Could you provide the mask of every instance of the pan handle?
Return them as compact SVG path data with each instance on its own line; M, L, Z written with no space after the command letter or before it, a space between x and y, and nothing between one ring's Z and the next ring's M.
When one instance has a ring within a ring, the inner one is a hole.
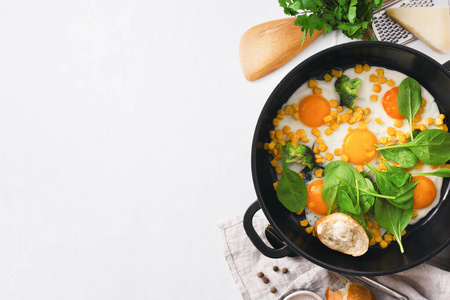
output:
M450 71L450 60L446 62L442 65Z
M254 215L257 211L261 209L261 208L257 199L247 210L244 216L243 221L243 225L247 235L255 247L264 255L271 258L282 258L293 254L293 251L286 245L280 248L276 249L268 247L262 240L258 234L255 230L252 223Z

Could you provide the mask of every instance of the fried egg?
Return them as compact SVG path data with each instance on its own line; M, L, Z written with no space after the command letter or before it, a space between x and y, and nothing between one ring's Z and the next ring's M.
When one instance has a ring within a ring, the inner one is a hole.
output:
M407 76L397 71L374 66L365 65L364 68L351 68L344 71L332 71L333 76L326 74L324 78L309 80L299 87L282 107L283 114L277 116L273 132L282 132L285 142L297 139L299 143L305 144L313 150L316 156L316 164L322 167L335 160L343 160L349 162L360 172L369 170L364 163L369 163L376 167L383 168L381 157L374 145L379 144L406 142L411 133L410 127L407 121L398 110L397 105L398 86ZM443 178L430 176L424 179L420 178L415 197L415 213L409 224L414 224L426 215L439 201ZM432 95L422 86L422 100L421 107L414 118L414 128L423 130L443 127L434 121L441 115ZM322 185L320 177L306 183L308 188L308 203L305 209L305 215L312 227L316 220L326 214L326 207L318 192ZM335 82L343 74L352 79L358 78L362 81L353 111L340 105L338 93L335 88ZM411 174L436 171L426 165L422 165L411 170ZM288 168L300 173L305 166L299 164L291 164Z

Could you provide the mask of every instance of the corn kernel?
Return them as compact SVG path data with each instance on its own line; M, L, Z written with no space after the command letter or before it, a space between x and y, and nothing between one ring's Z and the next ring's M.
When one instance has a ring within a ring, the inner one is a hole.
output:
M434 122L433 118L430 117L426 119L426 124L428 125L432 125Z
M283 131L281 130L276 130L275 133L275 137L278 139L282 139L283 137Z
M424 113L425 109L424 111L424 108L420 107L417 112L418 115L419 113L419 115Z
M426 131L427 130L427 126L423 124L421 124L419 128L421 131Z
M295 120L299 120L299 116L298 112L293 113L292 115Z
M332 129L328 127L329 128L324 129L326 130L324 131L327 136L331 135L333 132L333 130Z
M411 137L411 133L409 132L408 132L404 135L406 139L409 139Z
M413 210L413 213L412 218L416 218L418 215L417 211L415 210Z
M328 148L329 147L325 144L320 144L319 146L319 150L322 152L326 151Z
M341 106L339 106L336 108L337 112L342 112L343 111L343 107Z
M319 178L323 176L323 169L316 169L314 172L316 176L317 177Z
M334 154L338 156L340 156L342 154L342 150L340 148L336 148L334 151Z
M384 123L381 119L377 118L375 118L375 122L378 124L383 124Z
M278 174L282 174L283 170L281 166L277 166L275 169L276 173Z
M342 122L347 122L349 120L350 116L350 115L346 113L342 115Z
M333 122L335 123L332 123L330 127L332 131L333 129L333 131L337 130L338 126L339 128L339 123L337 122Z
M268 144L268 148L269 150L273 150L275 148L275 144L273 141Z
M285 141L287 142L292 140L294 138L295 134L292 132L290 132L286 137Z
M275 117L281 120L284 119L284 114L279 114Z
M274 148L272 151L272 153L275 157L278 153L278 152L277 148Z
M367 72L370 71L371 67L367 64L364 64L363 66L363 70Z
M332 80L332 76L328 73L327 72L324 76L324 79L326 82L330 82Z
M279 181L277 181L273 183L273 187L276 192L278 185Z
M323 155L317 154L315 154L315 158L318 159L324 158L323 157Z
M437 119L436 117L435 124L436 126L440 126L443 125L443 120L442 119L438 117Z
M358 125L358 129L365 130L367 129L367 127L365 123L359 123Z
M361 120L363 116L363 114L359 112L355 112L353 115L353 116L357 122L361 121Z
M323 120L326 124L326 122L331 122L333 119L331 115L328 115L324 117Z
M376 69L375 71L377 76L384 76L384 69Z
M371 231L372 235L376 237L381 235L379 234L381 233L379 229L374 227Z
M370 98L370 100L374 102L378 100L378 95L371 95Z
M386 241L382 240L379 244L381 248L385 248L389 245L388 244Z
M303 227L309 226L307 225L309 224L307 219L303 219L305 220L302 220L298 223Z
M361 171L362 173L364 169L362 165L358 165L356 168L357 171L361 173Z
M416 114L413 118L413 123L417 123L421 121L422 120L422 116L420 114Z
M381 90L381 86L378 84L374 84L373 87L373 91L377 93L379 93Z
M319 153L320 151L318 146L314 146L313 149L313 153Z
M387 233L386 233L384 237L384 240L389 243L390 242L393 240L393 236L391 234Z
M350 117L348 121L349 124L352 125L355 123L356 123L356 118L354 117Z
M363 72L363 66L360 64L356 64L354 69L355 73L356 73L358 74Z
M278 165L278 161L275 159L271 160L270 162L273 168L274 167Z
M387 82L387 81L386 77L380 76L377 78L377 82L380 84L383 84Z
M324 139L320 137L317 137L315 141L319 144L322 144L324 141Z
M376 220L374 220L373 225L374 228L379 229L380 227L380 226Z
M305 137L301 138L301 140L304 144L305 143L309 142L309 139Z
M340 70L335 69L331 70L331 73L333 76L338 78L342 76L342 71Z
M338 105L338 101L337 100L333 100L333 99L329 101L329 105L334 108L336 108Z
M295 213L298 215L302 215L300 214L305 210L303 209Z
M423 97L421 100L421 106L419 107L423 107L422 108L426 106L427 102Z
M394 81L390 79L387 81L387 85L390 87L393 87L395 85L395 81Z
M270 143L264 143L264 150L268 150L268 144Z
M363 114L365 115L369 115L371 112L370 108L366 108L363 110Z
M373 225L372 224L369 220L366 220L366 225L367 229L372 229Z
M294 111L291 105L287 105L289 106L286 106L285 110L285 114L287 115L291 115L295 112Z
M325 159L328 159L326 160L331 161L333 158L333 154L329 152L327 154L326 152Z
M308 86L309 88L313 88L317 87L317 83L318 84L316 80L310 79L308 82Z
M311 133L317 137L320 136L320 132L321 133L319 129L315 128L314 127L311 131Z
M404 236L406 234L406 230L405 229L403 230L401 235Z
M283 140L279 140L279 144L282 146L285 146L286 144L287 143Z
M377 82L378 81L378 77L376 75L372 74L369 76L369 81L372 82Z
M313 227L311 226L306 228L306 232L309 234L311 234L313 230Z
M298 129L296 133L299 137L300 138L302 138L306 136L306 134L305 129Z
M397 118L394 122L394 126L398 128L402 127L403 124L402 120L398 119Z
M276 118L274 118L272 124L273 122L273 126L278 126L280 121L280 119Z
M319 159L315 159L315 163L319 164L324 162L324 159L322 158L317 158Z
M331 111L330 114L334 121L337 117L338 115L338 113L334 111Z
M292 129L288 126L284 126L283 131L284 134L288 134L291 130Z
M444 114L440 114L438 117L443 120L445 119L445 115Z
M372 238L369 242L369 246L371 246L375 244L376 243L374 238Z
M299 141L297 138L292 138L291 143L293 146L294 146L298 145Z
M318 87L314 87L316 88L313 88L313 93L314 95L318 95L322 94L322 89Z
M395 135L396 130L392 127L387 127L387 130L386 131L388 135L393 136Z
M442 129L440 130L448 131L448 127L447 124L444 124L438 128Z
M347 155L343 154L341 157L341 160L345 162L348 162L348 159Z
M382 241L382 237L381 236L377 236L373 238L375 239L375 241L379 243Z

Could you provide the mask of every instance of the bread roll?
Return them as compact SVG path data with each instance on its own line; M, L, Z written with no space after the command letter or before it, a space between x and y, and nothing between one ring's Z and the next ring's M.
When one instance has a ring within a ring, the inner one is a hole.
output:
M323 244L332 249L338 251L354 256L360 256L367 252L369 245L369 239L363 227L351 217L342 213L334 213L327 216L323 217L316 221L314 227L318 237Z
M377 300L373 294L370 290L363 286L357 283L351 282L352 283L347 283L344 289L333 292L331 290L331 286L328 287L326 291L326 300Z
M302 29L298 26L294 25L296 18L286 18L268 22L254 26L244 33L241 39L239 48L240 54L240 60L242 69L247 80L252 81L260 78L272 72L285 64L306 48L313 41L322 33L324 29L320 31L314 31L312 38L308 34L306 39L302 44L301 40L303 35Z

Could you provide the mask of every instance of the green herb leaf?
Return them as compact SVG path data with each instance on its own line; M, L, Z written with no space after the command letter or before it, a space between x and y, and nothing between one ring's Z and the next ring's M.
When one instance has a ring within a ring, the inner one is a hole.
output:
M446 177L450 177L450 169L440 169L440 170L433 172L419 173L411 175L414 176L431 176Z
M400 248L401 253L404 253L404 249L402 243L402 232L408 224L412 216L413 212L413 207L406 209L401 209L393 205L387 201L381 198L377 198L374 207L375 217L380 226L388 230L395 237L398 244Z
M385 162L383 162L385 166L387 171L386 173L390 181L394 183L397 187L401 187L402 186L410 179L411 175L407 173L405 169L398 167L392 166Z
M421 104L421 88L418 82L414 79L410 77L406 77L400 84L398 89L397 104L399 111L408 121L412 132L413 119L415 115L419 109ZM413 141L415 139L411 136Z
M396 148L398 149L381 150L381 155L388 160L396 162L402 166L404 168L414 168L417 164L417 158L412 151L406 148Z
M377 146L377 150L381 151L388 149L395 149L406 148L412 151L415 156L424 163L432 165L445 164L450 158L450 151L447 150L450 148L450 133L443 130L437 129L430 129L419 133L414 140L404 144L392 145L383 147Z
M280 178L278 185L276 194L279 200L286 208L292 212L297 212L303 209L306 204L308 194L306 185L303 180L299 174L289 169L286 164L282 146L280 144L280 149L281 153L282 161L283 172Z

